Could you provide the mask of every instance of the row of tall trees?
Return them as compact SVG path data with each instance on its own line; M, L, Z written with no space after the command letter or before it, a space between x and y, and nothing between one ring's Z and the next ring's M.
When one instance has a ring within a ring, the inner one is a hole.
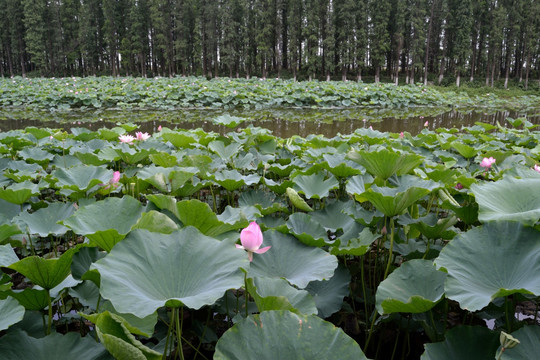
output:
M278 76L326 79L360 79L365 75L373 76L377 82L383 76L394 81L456 81L457 85L465 78L471 81L479 79L489 85L500 79L523 81L526 87L530 77L540 77L540 1L536 0L0 0L0 70L2 76L32 73L45 76L94 75L172 76L177 75L232 76Z

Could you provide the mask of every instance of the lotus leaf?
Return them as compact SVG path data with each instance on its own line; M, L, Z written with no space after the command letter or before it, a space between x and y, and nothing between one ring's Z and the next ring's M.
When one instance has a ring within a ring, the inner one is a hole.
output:
M446 332L446 339L442 342L425 344L425 352L421 355L421 360L453 360L457 359L468 360L493 360L499 343L499 338L498 334L483 327L459 326Z
M317 314L317 309L314 300L310 294L304 290L299 290L293 287L284 279L267 278L259 277L247 279L248 290L257 305L259 312L274 310L286 310L301 314Z
M17 183L13 184L6 187L0 187L0 199L7 201L14 204L21 205L28 201L32 196L39 194L39 186L29 181L23 181L25 182Z
M482 309L497 297L502 297L517 293L540 295L540 277L530 275L540 273L540 244L538 240L540 232L532 228L528 228L516 222L497 221L487 223L481 227L475 228L457 236L447 245L443 248L439 256L435 261L435 265L448 273L445 285L445 291L447 297L458 302L463 309L474 311Z
M143 213L136 224L131 229L145 229L149 231L162 233L165 234L169 234L177 230L178 230L178 225L170 218L166 215L155 210L151 210L151 211Z
M30 310L42 310L46 308L49 304L49 300L50 296L47 290L41 289L26 288L26 289L20 291L16 290L9 290L8 293L11 297L15 298L25 309Z
M48 290L50 290L61 283L70 273L70 268L73 255L78 251L78 248L71 248L62 254L59 258L51 259L47 259L37 256L28 256L8 266L10 268L22 274L26 277L31 280L33 284L38 285Z
M330 279L332 277L337 266L337 258L322 249L307 246L297 241L293 236L282 234L273 230L263 232L264 239L263 246L273 246L269 251L262 255L253 258L248 275L251 277L261 277L284 278L294 285L301 289L305 288L310 281Z
M481 184L475 184L471 185L471 190L475 196L479 206L479 212L478 216L479 220L484 222L492 220L508 220L519 221L528 225L534 225L540 218L540 193L538 190L540 187L540 178L536 178L516 179L508 177L499 181Z
M310 199L312 198L321 199L329 196L329 191L335 189L339 188L339 183L333 175L326 179L323 173L320 172L312 175L298 175L293 178L295 190L301 193L305 194L306 198Z
M373 175L385 180L389 178L393 175L403 175L408 173L422 163L423 157L415 154L395 152L387 149L383 149L378 151L365 151L349 152L348 157L365 167L368 172Z
M194 228L188 227L169 235L154 233L143 230L134 230L105 257L91 266L101 273L101 292L104 298L111 300L115 308L122 313L130 313L142 318L151 314L162 306L177 307L184 305L197 310L205 305L211 305L229 289L242 287L244 276L240 268L248 266L248 260L244 252L237 249L229 242L216 240L203 235ZM213 259L210 263L207 259Z
M318 310L318 316L324 319L328 317L342 308L344 298L350 294L349 285L350 287L351 275L345 266L339 265L334 274L329 280L315 281L310 282L305 289L312 295Z
M292 205L297 208L304 211L309 212L314 210L305 202L305 201L293 188L287 187L286 192L287 195Z
M230 160L234 156L239 152L241 148L241 144L237 143L232 143L226 146L223 141L213 141L208 144L208 149L215 153L222 159L226 161Z
M0 331L4 330L8 328L12 325L22 320L24 316L25 311L24 307L20 305L16 299L8 296L5 300L0 300L0 313L3 314L0 318Z
M70 217L61 222L78 234L85 235L94 243L109 252L115 244L123 239L125 236L137 222L141 216L143 209L139 201L130 196L125 196L122 198L108 198L80 208Z
M305 213L293 213L289 218L286 224L290 234L292 234L302 242L307 245L320 247L334 243L329 238L327 232L319 222L315 220L309 215Z
M376 294L376 305L377 309L380 314L388 314L396 312L411 313L421 313L430 310L444 296L444 281L446 277L446 273L437 270L431 261L418 259L407 261L395 270L378 286Z
M368 174L364 175L357 175L352 177L347 181L346 190L349 194L354 195L359 195L365 192L366 190L366 185L370 185L373 181L374 180L372 176Z
M72 203L64 203L58 202L50 204L47 208L42 208L32 213L23 212L16 217L15 221L21 222L27 226L29 234L37 234L42 237L47 237L50 233L57 236L65 234L70 229L58 223L74 214L75 208Z
M19 330L11 332L0 338L0 351L3 360L18 360L22 359L45 360L71 360L75 359L96 360L107 360L112 358L101 344L97 343L90 337L81 338L78 333L70 332L65 335L54 333L48 336L38 339L32 337L23 331Z
M352 255L359 256L363 255L369 251L373 242L378 239L381 235L372 233L369 228L365 228L358 223L354 223L351 227L349 227L343 235L339 237L336 246L331 247L330 253L334 255Z
M14 263L19 261L19 259L12 247L11 245L7 244L3 245L0 245L0 267L7 267Z
M251 185L259 183L261 178L257 174L253 174L245 176L236 170L223 170L214 174L214 181L220 185L228 191L232 191L236 190L245 185Z
M418 178L418 182L416 186L410 186L407 184L402 184L398 187L393 188L387 187L380 187L376 185L372 185L369 190L363 193L362 197L370 201L377 209L387 216L391 217L402 213L406 209L425 196L431 193L438 185L432 182L424 182Z
M137 330L129 325L121 316L106 311L100 314L85 316L90 320L96 324L96 332L101 342L109 352L116 359L151 360L160 360L163 355L145 346L130 333Z
M57 180L56 186L61 189L69 189L75 191L86 191L100 184L107 184L113 175L113 171L100 166L79 165L68 169L60 168L53 172L53 178Z
M232 327L220 338L216 345L215 360L268 359L335 359L338 353L341 360L352 359L358 360L367 359L357 343L340 329L314 315L308 316L295 314L288 311L265 311L258 315L250 316Z

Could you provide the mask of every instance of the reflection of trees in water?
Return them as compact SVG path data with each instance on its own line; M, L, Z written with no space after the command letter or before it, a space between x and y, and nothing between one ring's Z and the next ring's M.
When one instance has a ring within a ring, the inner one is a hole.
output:
M117 122L133 122L140 125L140 132L156 133L159 125L175 129L192 129L201 128L206 132L212 131L224 134L233 130L221 125L213 125L212 119L225 113L251 119L239 126L244 127L251 125L270 129L275 136L286 138L296 135L306 137L311 134L321 134L329 138L339 134L349 134L360 128L368 128L372 126L374 130L397 133L405 131L414 135L422 131L427 120L430 131L439 128L458 128L472 126L477 122L506 125L506 117L518 118L527 115L510 111L458 111L454 110L443 112L439 109L425 109L415 108L401 111L382 109L306 109L229 111L219 110L137 111L119 111L101 114L84 115L84 113L55 115L50 113L46 116L39 114L27 114L26 118L19 114L9 115L4 112L0 124L0 131L6 131L25 128L31 126L44 128L62 128L66 130L75 127L84 127L94 131L104 127L111 128L117 126ZM526 117L531 123L540 124L540 115Z

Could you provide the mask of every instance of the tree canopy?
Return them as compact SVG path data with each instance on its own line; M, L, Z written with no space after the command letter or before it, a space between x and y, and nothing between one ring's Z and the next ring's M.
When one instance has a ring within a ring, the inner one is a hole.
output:
M462 78L491 86L499 80L506 86L511 79L528 86L532 78L540 80L540 2L533 0L209 0L0 0L0 76L29 75L53 76L90 75L156 76L201 75L209 77L228 76L245 76L357 80L365 76L397 82L452 83L459 85Z

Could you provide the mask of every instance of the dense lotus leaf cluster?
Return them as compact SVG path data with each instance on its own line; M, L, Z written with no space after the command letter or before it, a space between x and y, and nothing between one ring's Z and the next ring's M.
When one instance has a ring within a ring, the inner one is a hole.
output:
M505 98L490 94L469 96L466 92L440 91L433 87L418 85L397 86L383 83L371 84L361 82L313 81L296 82L291 80L269 79L236 79L222 78L209 80L199 77L152 78L111 77L22 78L0 78L0 107L18 107L23 106L27 109L66 110L70 109L133 108L174 109L185 108L212 108L233 109L237 108L314 107L347 107L356 106L386 108L403 108L421 106L493 107L511 109L535 108L540 101L540 96L529 95L512 98ZM233 124L234 119L227 118L222 121L228 124Z
M326 358L389 357L398 350L418 359L424 350L406 348L411 339L426 345L423 358L451 359L453 351L478 352L478 341L470 342L471 334L487 339L489 356L495 356L501 329L524 341L514 348L530 354L537 331L527 318L540 301L540 174L534 166L540 164L540 133L527 121L520 131L483 124L461 129L423 130L419 135L382 133L362 128L349 135L278 138L265 129L251 126L222 135L201 130L164 129L127 144L119 138L137 133L132 123L95 131L77 127L69 131L31 128L0 133L0 353L24 359L38 347L45 349L45 358L55 358L54 351L64 346L92 358L157 359L182 353L220 359L313 357L321 345ZM255 221L262 228L263 242L256 245L270 249L249 259L246 251L237 248L242 230ZM489 169L481 166L484 157L496 160ZM239 344L250 344L249 353L238 353ZM377 343L390 341L389 349L378 349Z

